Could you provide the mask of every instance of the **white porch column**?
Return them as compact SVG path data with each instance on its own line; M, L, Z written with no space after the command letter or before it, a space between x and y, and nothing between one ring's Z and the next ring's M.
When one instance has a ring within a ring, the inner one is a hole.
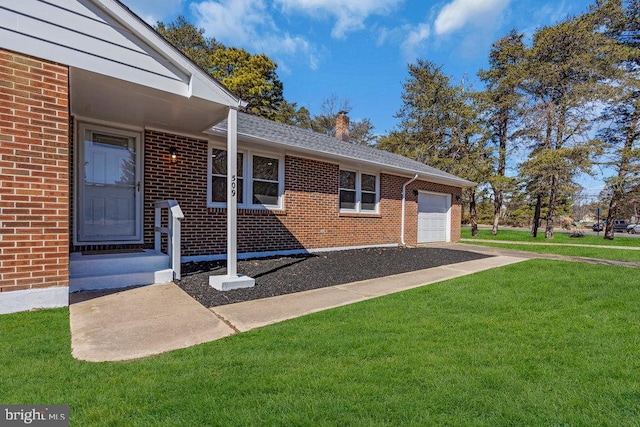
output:
M237 167L237 122L238 112L235 108L230 108L228 113L227 124L227 275L223 276L210 276L210 285L216 289L224 291L241 288L253 287L255 284L255 280L249 277L237 274L237 198L238 190Z
M230 276L237 276L237 194L238 190L237 185L237 110L229 108L227 124L227 274Z

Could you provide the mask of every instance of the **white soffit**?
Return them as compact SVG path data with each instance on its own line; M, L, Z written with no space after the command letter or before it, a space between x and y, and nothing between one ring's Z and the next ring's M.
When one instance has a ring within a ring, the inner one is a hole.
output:
M222 104L207 101L200 98L186 98L83 70L70 68L71 89L70 94L70 109L73 116L91 120L99 120L104 122L141 127L148 127L190 134L196 134L227 117L228 107Z

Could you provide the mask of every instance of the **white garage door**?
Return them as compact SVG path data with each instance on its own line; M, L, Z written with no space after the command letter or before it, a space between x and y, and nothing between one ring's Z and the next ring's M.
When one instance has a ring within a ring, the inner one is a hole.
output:
M437 242L448 241L448 222L450 200L448 195L433 194L427 193L420 193L418 196L418 232L417 239L418 243Z

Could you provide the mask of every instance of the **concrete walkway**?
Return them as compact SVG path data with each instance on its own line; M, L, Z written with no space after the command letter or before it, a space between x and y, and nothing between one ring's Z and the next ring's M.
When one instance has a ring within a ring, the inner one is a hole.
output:
M70 317L72 354L77 359L94 362L130 360L154 355L219 339L238 333L312 313L377 297L461 276L522 261L527 258L516 256L496 256L491 258L476 260L374 279L217 307L207 309L184 292L174 283L152 285L123 291L77 302L70 304Z

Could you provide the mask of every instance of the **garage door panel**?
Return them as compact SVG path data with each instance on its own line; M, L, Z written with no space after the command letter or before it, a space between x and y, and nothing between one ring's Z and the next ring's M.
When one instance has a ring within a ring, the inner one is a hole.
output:
M439 213L446 214L448 210L447 201L447 196L434 195L428 194L423 194L419 196L419 212L430 213Z
M447 241L447 232L449 208L449 200L447 195L427 194L422 193L418 197L418 243Z

